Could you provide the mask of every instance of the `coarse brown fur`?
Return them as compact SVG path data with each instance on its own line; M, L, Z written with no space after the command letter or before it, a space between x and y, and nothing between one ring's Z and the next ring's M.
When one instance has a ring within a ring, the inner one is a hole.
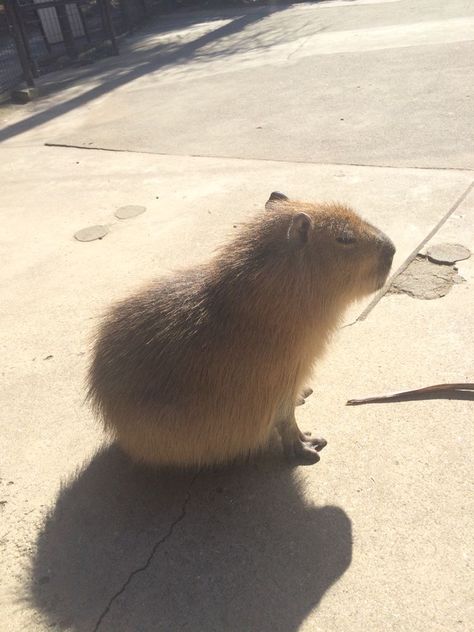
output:
M89 397L107 429L132 459L158 465L200 466L223 463L252 453L266 446L273 429L278 428L286 452L306 462L316 462L325 440L308 438L297 427L293 411L315 361L321 356L348 303L381 288L387 277L395 249L388 238L345 206L337 204L313 204L294 201L273 192L263 213L242 227L237 236L208 263L156 281L137 294L117 304L106 316L97 337L89 378Z

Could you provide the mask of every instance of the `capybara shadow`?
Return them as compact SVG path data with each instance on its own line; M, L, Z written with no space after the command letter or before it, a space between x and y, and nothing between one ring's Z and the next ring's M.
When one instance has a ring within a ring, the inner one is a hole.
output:
M334 506L316 506L304 498L298 472L280 459L271 456L213 471L192 472L148 469L135 465L114 445L101 450L71 481L64 485L37 539L27 596L36 610L38 621L54 630L129 632L170 632L183 629L195 632L289 632L297 630L310 611L316 607L324 594L350 565L352 548L351 522L343 510Z

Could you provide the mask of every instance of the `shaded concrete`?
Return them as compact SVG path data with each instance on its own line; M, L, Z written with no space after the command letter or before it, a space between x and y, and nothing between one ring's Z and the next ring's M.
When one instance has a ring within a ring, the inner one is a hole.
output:
M33 569L30 598L34 607L45 613L47 621L76 630L172 630L176 629L209 630L297 630L303 620L318 604L325 592L350 565L352 551L351 522L343 510L332 506L317 507L305 501L298 474L277 458L217 472L201 473L197 479L189 476L185 486L177 472L142 472L113 449L107 449L97 455L62 492L39 535ZM125 565L134 557L134 569ZM138 600L139 607L130 606L131 601ZM179 491L188 490L184 501Z
M472 72L474 17L456 4L450 8L450 18L427 19L425 8L412 0L378 5L372 17L365 6L338 8L328 5L304 5L265 14L257 12L210 24L204 36L195 28L146 40L150 51L159 48L132 83L126 83L113 94L113 109L106 95L74 130L48 137L48 141L74 145L171 154L238 157L311 162L455 168L472 168L471 89L466 77Z
M327 2L249 10L196 14L160 23L160 33L146 33L130 40L121 56L82 73L83 80L69 88L68 73L61 73L52 80L64 83L61 100L28 106L29 116L15 122L14 117L0 134L0 141L62 118L58 126L49 127L46 141L76 145L183 155L227 156L278 160L449 168L472 168L471 90L468 78L472 73L473 5L457 0L449 3L407 0L391 2L360 3L356 1L345 3Z

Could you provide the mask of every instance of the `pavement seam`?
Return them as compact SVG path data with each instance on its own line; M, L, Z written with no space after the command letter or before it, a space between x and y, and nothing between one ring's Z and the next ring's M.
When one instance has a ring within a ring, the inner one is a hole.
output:
M302 38L296 46L287 56L287 60L289 60L298 52L305 46L308 41L312 36L308 35L308 36ZM326 26L321 28L317 29L313 35L315 35L323 31L327 30ZM307 26L311 23L307 22L301 27L303 29L307 27Z
M428 243L463 202L474 188L474 182L473 180L444 215L431 230L415 248L412 252L399 267L391 277L389 281L360 314L355 321L344 326L350 326L358 322L364 321L380 300L384 297L391 287L394 281L399 275L403 273L416 257L424 246Z
M43 146L57 148L76 149L90 151L97 151L151 155L188 158L235 160L250 162L261 162L291 164L302 164L320 166L337 166L360 167L382 169L416 170L437 171L469 172L474 171L474 167L441 167L419 166L401 166L385 164L352 163L348 162L324 162L301 160L290 160L235 156L217 155L185 154L177 154L144 150L138 150L111 148L94 146L94 147L64 143L45 142Z
M199 473L195 473L190 483L180 512L176 519L171 524L166 534L155 543L145 563L141 566L131 571L125 582L122 585L120 589L116 591L110 599L107 605L100 615L92 631L97 632L105 618L111 609L115 601L124 593L131 582L136 575L147 570L161 545L165 543L172 535L176 526L186 517L187 508L191 495L191 490L197 478Z

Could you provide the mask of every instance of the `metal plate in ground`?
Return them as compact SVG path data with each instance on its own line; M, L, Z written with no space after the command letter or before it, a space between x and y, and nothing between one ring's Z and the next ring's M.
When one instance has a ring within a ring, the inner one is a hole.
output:
M430 261L441 264L453 264L459 261L467 259L470 257L471 253L467 248L462 245L458 244L442 243L444 244L437 244L430 247L427 251L427 256Z
M146 211L146 207L137 205L128 205L119 208L115 213L115 216L120 219L127 219L132 218L141 214Z
M74 238L79 241L86 242L101 239L108 233L108 227L101 225L95 225L82 229L75 233Z

